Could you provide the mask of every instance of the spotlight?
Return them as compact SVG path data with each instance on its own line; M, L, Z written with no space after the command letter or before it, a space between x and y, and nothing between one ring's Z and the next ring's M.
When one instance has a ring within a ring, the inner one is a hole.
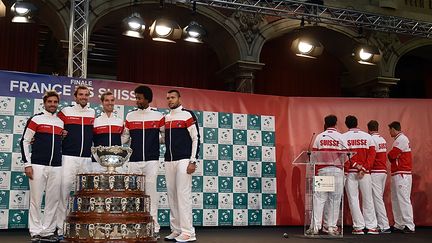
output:
M202 40L202 38L206 35L206 31L205 30L201 25L194 21L193 21L191 22L190 22L188 26L187 26L183 29L183 33L185 37L185 41L197 43L203 43Z
M322 54L324 48L322 44L318 41L312 38L305 37L301 37L296 39L292 42L291 48L292 50L297 56L311 58L315 58L320 55Z
M370 65L376 65L376 63L380 61L381 57L381 55L380 51L377 47L368 45L358 45L355 49L353 55L357 61L361 64Z
M151 36L153 40L158 41L175 43L175 39L176 40L181 38L182 30L178 24L173 21L166 19L160 18L162 19L159 19L155 20L150 28L150 36Z
M138 13L134 13L129 17L124 19L124 24L126 25L126 29L124 33L122 34L124 35L137 38L143 38L143 33L145 30L145 24L143 20L139 14Z
M35 21L31 20L33 12L37 9L36 8L32 3L20 1L15 2L11 7L11 11L16 15L12 18L12 22L17 23L32 23Z

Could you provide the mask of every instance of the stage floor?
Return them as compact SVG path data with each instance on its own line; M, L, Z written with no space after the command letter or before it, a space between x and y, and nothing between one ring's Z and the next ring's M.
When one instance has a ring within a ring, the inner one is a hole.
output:
M279 226L277 227L200 227L196 228L197 236L197 243L281 243L323 242L360 243L368 242L373 243L380 243L384 242L391 243L416 243L431 242L432 236L432 227L418 227L415 234L404 234L398 233L375 235L351 235L350 231L346 231L343 239L312 239L303 237L303 227L283 227ZM27 243L31 241L27 230L0 230L0 243ZM162 238L168 234L170 229L162 228L161 233ZM284 233L287 233L288 237L284 238ZM158 242L164 242L162 239Z

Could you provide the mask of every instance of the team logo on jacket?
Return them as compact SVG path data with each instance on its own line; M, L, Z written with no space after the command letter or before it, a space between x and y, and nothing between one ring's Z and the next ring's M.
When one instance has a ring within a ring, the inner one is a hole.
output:
M249 225L262 225L262 211L260 210L249 210L248 213L248 221Z
M231 209L225 209L223 210L219 210L218 215L219 213L219 220L218 218L219 225L224 226L222 225L229 226L233 225L233 210Z
M15 98L13 97L8 97L0 96L0 115L14 115L15 102Z

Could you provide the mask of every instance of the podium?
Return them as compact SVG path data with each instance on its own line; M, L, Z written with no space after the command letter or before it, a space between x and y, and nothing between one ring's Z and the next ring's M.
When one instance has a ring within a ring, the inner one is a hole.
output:
M344 151L303 151L292 163L296 165L304 165L306 168L305 212L304 231L304 236L312 238L343 238L343 200L344 178L343 165L355 153Z

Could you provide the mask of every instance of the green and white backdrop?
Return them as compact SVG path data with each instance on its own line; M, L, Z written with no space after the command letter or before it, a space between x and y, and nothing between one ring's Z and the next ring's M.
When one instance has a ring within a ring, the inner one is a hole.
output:
M193 220L195 226L237 226L260 225L276 225L276 167L275 134L275 117L256 114L242 114L207 111L194 111L199 121L201 140L200 157L197 170L193 175L192 186ZM16 92L12 90L12 83L15 74L7 71L6 75L0 75L0 90L7 90L0 93L0 229L15 228L26 228L28 220L29 197L30 193L28 179L23 172L19 143L28 118L42 110L42 89L29 95L29 92ZM159 194L159 204L158 219L161 226L169 226L169 210L164 172L163 155L165 147L161 145L161 162L157 178L157 190ZM92 81L94 93L106 87L120 86L125 90L133 90L136 84L106 81ZM56 83L63 82L63 91L61 107L68 105L72 102L72 95L65 92L66 85L71 85L73 81L65 77L57 77ZM116 105L116 112L122 119L133 107L132 97L122 105ZM44 84L49 87L46 80L47 75L31 75L33 83ZM96 95L90 99L91 105L100 114L101 108ZM168 109L160 109L162 113L167 113ZM20 78L27 77L22 72Z

